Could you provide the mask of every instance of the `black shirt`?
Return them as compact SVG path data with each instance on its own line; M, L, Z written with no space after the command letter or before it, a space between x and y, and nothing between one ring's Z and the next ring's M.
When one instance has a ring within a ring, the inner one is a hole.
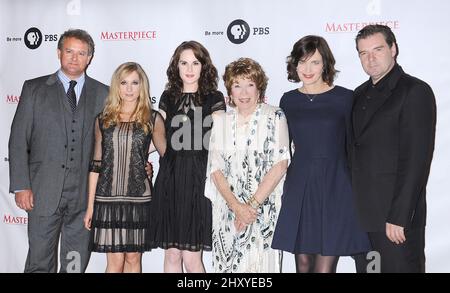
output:
M363 93L362 97L365 98L360 98L355 102L354 109L355 115L359 116L354 118L358 121L363 121L362 125L365 125L372 116L373 112L375 111L380 107L379 103L383 103L384 99L380 99L389 91L389 83L392 77L396 71L400 70L399 64L395 64L393 68L380 80L374 85L371 79Z

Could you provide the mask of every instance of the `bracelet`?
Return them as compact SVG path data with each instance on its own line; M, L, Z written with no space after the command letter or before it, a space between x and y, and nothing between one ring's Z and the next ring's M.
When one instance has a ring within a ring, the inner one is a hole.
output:
M261 206L261 203L258 202L254 196L253 196L249 199L248 203L252 208L257 209Z

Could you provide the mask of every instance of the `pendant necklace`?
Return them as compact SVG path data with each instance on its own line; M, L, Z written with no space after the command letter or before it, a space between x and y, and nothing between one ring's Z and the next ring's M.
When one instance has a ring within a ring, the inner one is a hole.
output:
M316 98L318 94L314 94L310 95L307 91L305 87L304 89L304 93L310 102L313 102L315 98Z

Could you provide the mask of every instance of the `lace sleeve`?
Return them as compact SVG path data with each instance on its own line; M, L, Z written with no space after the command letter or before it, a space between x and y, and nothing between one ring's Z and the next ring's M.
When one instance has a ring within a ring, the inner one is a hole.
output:
M164 91L161 96L159 102L158 108L161 110L162 110L167 113L169 99L168 95L166 91Z
M226 106L224 97L222 93L218 91L212 95L211 108L211 113L213 113L217 111L226 111Z
M101 169L102 161L102 135L99 124L99 118L97 117L95 121L95 140L94 149L92 157L89 168L90 173L91 172L100 173Z

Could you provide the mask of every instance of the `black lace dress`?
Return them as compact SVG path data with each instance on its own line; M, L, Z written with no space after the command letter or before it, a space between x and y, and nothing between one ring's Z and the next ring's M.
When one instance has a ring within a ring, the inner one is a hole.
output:
M152 186L145 170L149 148L152 138L151 133L145 134L143 129L133 122L124 122L105 128L100 115L96 118L95 135L95 149L90 171L99 173L94 204L94 209L91 226L91 235L90 250L97 252L143 252L151 249L146 240L149 227L150 205L152 194ZM153 122L159 113L153 111Z
M219 110L226 110L224 98L221 92L215 92L206 96L202 104L195 102L198 98L196 93L184 93L181 98L171 99L165 91L160 98L159 108L165 111L167 115L165 122L167 145L166 153L160 160L160 168L155 183L155 191L152 204L151 241L153 246L165 249L172 248L191 251L211 250L212 234L212 218L211 201L204 196L210 130L212 126L212 113Z

